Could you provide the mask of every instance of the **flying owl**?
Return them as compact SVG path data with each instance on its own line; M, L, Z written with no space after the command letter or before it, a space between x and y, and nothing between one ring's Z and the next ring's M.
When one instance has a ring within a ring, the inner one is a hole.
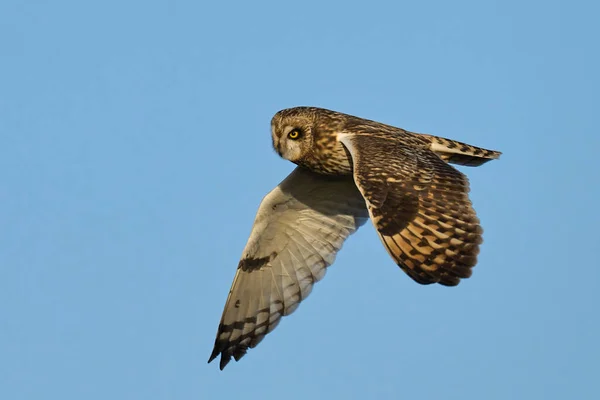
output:
M448 163L470 166L478 166L500 156L500 152L487 150L436 136L415 133L381 123L316 107L297 107L279 111L271 121L272 146L280 156L299 166L261 201L250 236L239 263L223 312L210 362L220 355L220 369L224 368L232 357L237 361L278 325L281 317L291 314L310 293L314 283L322 278L346 239L370 218L384 247L397 265L412 279L421 284L457 285L461 278L468 278L476 262L483 231L468 196L469 188L468 178Z

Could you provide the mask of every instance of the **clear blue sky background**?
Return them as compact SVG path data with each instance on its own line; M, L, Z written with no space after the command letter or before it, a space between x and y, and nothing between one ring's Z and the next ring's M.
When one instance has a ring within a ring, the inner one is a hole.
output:
M600 270L598 132L600 57L597 1L211 2L199 1L3 1L0 5L0 393L2 399L402 399L600 399L599 296ZM370 224L351 237L324 279L301 307L243 359L220 372L217 364L206 364L226 296L261 198L294 168L271 150L269 120L277 110L296 105L322 106L418 131L432 133L505 152L500 161L469 169L473 200L485 230L481 256L473 277L454 288L418 285L405 276L388 257Z

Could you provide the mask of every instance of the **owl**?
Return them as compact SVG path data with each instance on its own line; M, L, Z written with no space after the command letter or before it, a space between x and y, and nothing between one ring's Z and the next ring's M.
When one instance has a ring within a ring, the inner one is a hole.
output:
M424 285L436 283L447 286L455 286L464 278L469 278L476 261L482 239L482 229L468 196L469 188L468 178L448 163L470 166L478 166L490 160L499 158L500 152L488 150L436 136L414 133L392 126L325 109L312 107L296 107L280 111L271 119L272 146L280 156L296 164L297 168L262 200L225 304L210 362L220 355L220 370L233 358L237 361L278 325L282 316L290 315L310 293L314 283L320 280L349 235L370 219L385 249L395 263L413 280Z

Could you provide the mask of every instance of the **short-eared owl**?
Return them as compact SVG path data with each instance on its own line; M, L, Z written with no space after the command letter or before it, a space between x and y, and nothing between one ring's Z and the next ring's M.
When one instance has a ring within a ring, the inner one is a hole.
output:
M457 285L461 278L468 278L476 260L482 238L482 229L468 196L469 186L467 177L447 163L476 166L499 157L501 153L430 135L413 133L399 128L329 110L311 107L297 107L280 111L273 117L271 124L273 146L280 156L299 165L292 173L265 197L259 207L251 234L243 253L226 302L210 361L221 355L220 368L224 368L233 356L237 361L277 326L281 317L292 313L311 291L313 284L324 276L326 267L332 264L345 239L370 218L385 248L395 263L419 284Z

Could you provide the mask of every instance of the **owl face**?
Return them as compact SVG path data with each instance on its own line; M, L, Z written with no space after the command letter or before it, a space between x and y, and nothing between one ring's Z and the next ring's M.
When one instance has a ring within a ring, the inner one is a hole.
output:
M273 119L271 123L273 147L281 157L295 163L299 163L306 158L313 146L313 123L309 118L296 116L295 118L276 115Z

